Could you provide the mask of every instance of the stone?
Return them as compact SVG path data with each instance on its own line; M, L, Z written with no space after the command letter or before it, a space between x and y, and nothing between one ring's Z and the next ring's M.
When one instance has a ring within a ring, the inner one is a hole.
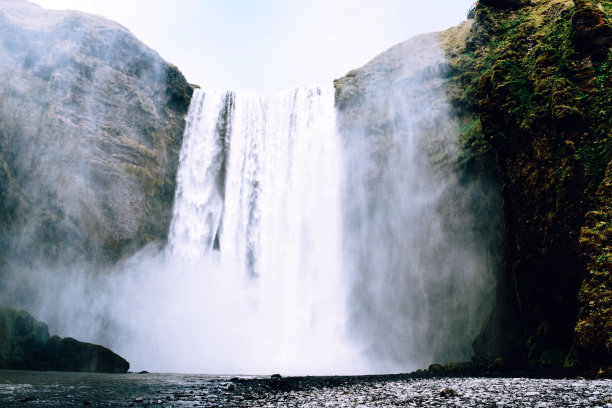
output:
M49 338L49 334L47 325L36 320L26 312L4 307L0 307L0 368L9 369L44 370L48 368L47 365L45 348Z
M591 1L585 0L575 0L576 10L572 18L572 24L574 32L574 42L578 50L592 57L597 61L603 61L607 58L610 48L612 48L612 26L607 22L604 12L595 7Z
M22 402L25 402L36 401L36 398L28 396L23 397L20 401Z
M129 363L124 359L103 346L78 341L72 338L49 337L48 326L44 323L40 322L25 312L6 307L0 307L0 369L41 370L98 372L113 373L125 373L129 368Z
M457 397L458 395L458 394L453 388L447 387L440 392L440 396L447 398L453 397Z
M115 373L124 373L128 371L129 367L129 363L124 359L110 350L102 346L78 341L72 338L67 338L61 339L54 335L49 341L47 345L47 350L49 361L49 366L50 370L63 371L94 372Z

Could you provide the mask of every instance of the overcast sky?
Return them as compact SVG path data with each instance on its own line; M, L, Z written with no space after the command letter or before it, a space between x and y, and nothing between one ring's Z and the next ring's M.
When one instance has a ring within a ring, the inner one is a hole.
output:
M417 34L443 30L463 21L473 0L193 0L33 0L45 8L81 10L104 16L122 24L165 59L179 67L189 82L211 89L271 93L302 84L328 84L351 69L359 67L388 48Z

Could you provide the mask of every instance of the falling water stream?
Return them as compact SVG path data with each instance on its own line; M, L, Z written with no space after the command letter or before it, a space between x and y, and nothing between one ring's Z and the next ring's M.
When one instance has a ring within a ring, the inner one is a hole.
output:
M342 163L339 140L336 132L333 88L301 87L271 96L197 90L194 94L187 121L178 175L178 188L168 244L169 257L185 262L189 269L213 275L210 282L227 300L232 299L238 309L235 318L221 323L220 331L209 331L203 336L224 338L230 331L243 343L239 348L244 350L252 347L250 360L267 360L266 364L288 372L333 372L339 369L349 372L363 369L346 337L347 286L343 268L341 195ZM210 311L223 306L205 302L201 323L206 324ZM220 288L219 281L235 282ZM259 372L266 369L262 366L251 368ZM232 350L214 350L221 354Z
M83 274L82 265L22 274L13 291L31 293L21 305L59 334L106 345L130 360L132 370L218 374L355 374L409 371L437 362L469 360L472 343L491 309L494 281L484 239L479 238L466 203L478 197L478 191L464 189L452 172L432 165L432 144L440 151L453 151L458 133L443 88L444 56L431 34L396 47L364 67L363 99L356 118L336 110L334 88L305 86L272 95L196 90L191 101L181 150L173 215L167 245L152 244L101 274Z

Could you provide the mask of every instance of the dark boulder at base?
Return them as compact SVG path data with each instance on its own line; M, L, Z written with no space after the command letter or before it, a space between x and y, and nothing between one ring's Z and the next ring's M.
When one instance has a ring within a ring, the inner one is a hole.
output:
M8 308L0 307L0 368L7 369L47 370L46 364L45 347L49 339L49 334L47 325L36 320L26 312Z
M72 338L49 337L47 324L38 321L24 311L18 311L12 308L0 307L0 369L45 370L116 373L126 373L129 368L129 363L119 355L102 346L78 341Z
M60 338L57 336L52 336L46 344L47 355L49 359L49 369L55 371L101 372L106 373L124 373L128 371L129 367L129 363L125 359L108 349L102 346L78 341L72 338Z

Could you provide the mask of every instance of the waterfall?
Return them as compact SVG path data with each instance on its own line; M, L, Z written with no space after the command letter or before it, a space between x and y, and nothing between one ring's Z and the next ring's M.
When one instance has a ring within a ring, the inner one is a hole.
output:
M196 90L193 96L192 108L186 120L186 128L180 158L180 166L177 178L177 192L173 212L173 218L169 236L169 247L174 255L190 258L200 256L212 249L221 217L223 206L223 190L219 183L223 170L223 156L225 145L224 134L218 134L219 113L223 113L225 93L214 92L206 93Z
M169 248L174 256L189 258L205 257L217 248L220 252L221 262L226 269L246 277L286 281L289 285L303 286L305 280L321 283L320 278L328 276L327 284L334 284L342 272L341 228L341 196L342 163L336 131L332 88L304 87L271 96L195 91L187 123L184 142L181 154L174 214L169 236ZM339 288L332 286L331 292Z
M295 374L332 373L396 372L425 367L433 362L466 361L472 356L471 344L491 310L494 281L486 241L477 237L469 207L475 193L462 186L450 165L457 152L458 129L443 91L444 56L432 35L419 37L367 64L357 79L364 95L353 100L353 111L334 110L334 88L302 87L271 96L196 90L189 111L180 162L173 220L167 248L179 271L186 269L210 297L195 303L202 311L194 317L205 327L212 324L216 330L201 332L208 346L202 349L206 364L226 371L260 372L268 368ZM234 367L205 359L225 358L238 352L243 356Z
M336 131L333 87L300 87L279 94L264 96L237 93L196 90L188 114L177 179L178 187L168 245L170 257L188 265L181 268L208 275L207 285L213 286L220 299L220 305L205 301L200 319L203 326L214 322L222 332L232 332L245 343L236 347L249 349L251 357L244 357L243 366L214 368L218 370L238 369L259 372L266 369L248 361L264 359L267 365L283 372L305 373L356 372L364 369L345 336L347 288L343 265L341 200L343 171L339 139ZM233 302L237 316L226 321L212 316L218 307L227 307L228 301ZM226 333L210 332L202 336L225 338ZM213 353L236 353L227 349Z
M444 57L433 36L422 36L389 50L359 70L349 74L335 88L304 86L273 95L195 90L188 113L177 175L177 188L167 245L154 243L102 273L82 274L83 265L19 275L31 281L15 280L15 288L29 287L32 309L41 320L69 322L58 333L106 345L130 360L133 370L219 374L358 374L409 371L437 362L464 361L471 357L471 344L489 314L495 283L488 238L473 226L483 226L500 214L471 211L486 192L474 183L464 185L451 168L452 156L457 155L457 127L443 89Z

